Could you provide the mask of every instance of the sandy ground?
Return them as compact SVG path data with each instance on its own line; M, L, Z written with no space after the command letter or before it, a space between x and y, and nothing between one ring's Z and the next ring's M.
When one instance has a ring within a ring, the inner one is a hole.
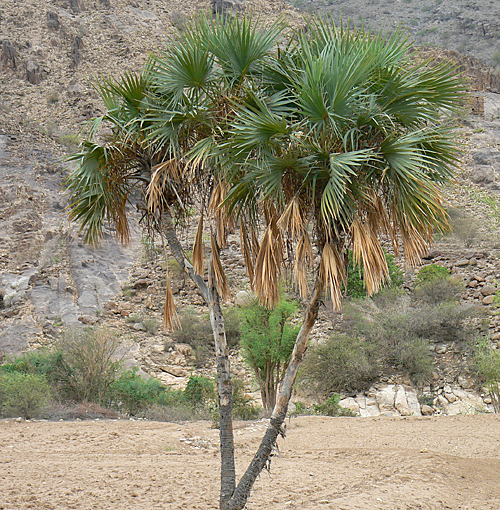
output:
M420 418L347 418L303 417L287 420L287 438L279 442L279 453L272 459L271 472L263 472L255 485L247 510L267 509L406 510L414 509L491 510L500 508L500 415L471 416ZM205 422L178 424L139 421L33 422L1 421L0 426L0 510L42 509L217 509L219 473L218 432ZM265 427L265 422L241 422L235 424L237 467L239 475L251 458Z

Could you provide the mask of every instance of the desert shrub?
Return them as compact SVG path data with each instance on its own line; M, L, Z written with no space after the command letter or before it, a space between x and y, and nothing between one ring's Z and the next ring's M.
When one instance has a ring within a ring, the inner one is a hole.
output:
M180 312L179 317L182 329L172 333L172 339L176 342L189 344L193 349L195 357L195 365L199 367L204 366L213 356L215 352L215 345L209 316L206 314L200 317L193 308L187 307ZM225 325L227 342L230 349L234 348L238 345L240 336L239 329L239 320L235 310L230 308L224 310ZM166 349L170 347L170 343L166 343Z
M329 338L326 342L311 347L303 363L300 380L302 384L317 388L321 393L328 394L336 391L347 392L356 392L365 390L377 378L377 362L373 358L374 352L365 342L355 337L340 334Z
M405 372L418 385L423 384L433 371L433 361L430 348L432 342L455 342L455 346L464 348L474 335L474 319L480 315L475 306L460 304L456 299L436 303L393 289L384 291L375 297L352 301L345 306L343 319L338 332L325 342L311 348L306 357L301 374L302 384L319 390L326 394L334 392L350 392L364 390L380 373Z
M108 398L111 404L117 406L119 410L134 416L139 414L144 411L147 407L158 402L161 395L167 390L157 379L151 377L147 379L140 378L135 368L121 373L119 377L112 385L108 393Z
M245 394L245 386L243 381L239 379L234 378L232 379L233 399L233 418L243 420L249 420L256 419L260 414L261 409L251 403L252 398ZM219 426L220 418L218 406L214 406L211 411L211 417L213 424L217 427Z
M299 329L291 324L291 319L297 311L297 304L282 297L276 309L269 309L259 304L258 300L253 300L246 305L241 307L239 313L241 322L240 326L241 334L241 346L245 361L252 368L259 384L263 404L265 409L270 412L275 405L278 388L284 376Z
M454 301L458 298L464 287L462 283L452 279L448 277L440 278L439 277L421 284L417 284L413 295L413 299L432 305Z
M412 308L408 320L409 320L408 329L421 338L429 339L435 342L455 342L463 346L473 337L475 330L475 319L479 318L484 315L484 310L473 305L469 304L461 304L455 301L450 301L436 304L428 303L416 302Z
M487 338L483 338L476 343L474 355L474 363L478 376L487 388L490 394L496 413L500 412L500 352L494 349L492 349Z
M152 335L156 334L157 330L158 332L159 325L157 320L153 318L147 318L142 321L142 322L145 327L147 332Z
M115 410L106 408L98 404L92 402L66 403L52 401L50 405L43 410L43 418L54 421L65 420L84 420L107 419L116 419L120 418L120 413Z
M18 372L14 371L0 374L0 414L5 417L20 416L26 419L37 417L43 408L50 402L51 396L50 387L44 375Z
M153 404L144 411L143 415L145 419L163 422L183 422L193 420L207 420L211 419L211 414L209 410L203 409L194 409L185 405L171 405Z
M446 267L436 264L430 264L422 267L419 271L417 275L415 283L417 287L431 283L435 283L439 280L445 280L450 278L450 271Z
M106 330L94 328L82 328L67 332L55 348L61 357L61 361L53 375L54 380L57 380L57 388L61 398L78 402L85 401L94 402L100 404L117 378L121 367L120 361L116 359L116 352L120 342L116 335Z
M478 225L478 220L469 216L459 209L450 208L448 211L450 218L453 233L464 243L465 247L471 247L480 240Z
M314 405L313 409L317 414L336 417L337 416L353 416L357 415L353 411L349 409L343 408L339 405L340 400L340 396L337 394L333 394L325 400L322 404L318 404Z
M364 280L364 273L361 265L356 265L351 252L349 252L348 265L347 282L345 290L346 295L352 298L361 298L366 296L366 290ZM393 288L400 287L404 281L402 270L395 264L393 255L386 252L385 253L386 260L389 272L389 278L385 285L386 287Z
M208 407L208 408L215 407L216 398L216 394L214 381L204 376L191 376L182 394L182 399L184 403L193 408Z

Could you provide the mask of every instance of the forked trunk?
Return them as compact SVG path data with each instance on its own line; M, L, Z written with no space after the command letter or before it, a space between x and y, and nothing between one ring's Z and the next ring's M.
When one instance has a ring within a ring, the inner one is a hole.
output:
M269 426L253 459L239 483L233 495L224 510L242 510L245 506L251 490L257 477L265 466L269 463L279 434L284 435L283 423L285 419L295 380L304 355L307 348L309 336L317 317L320 303L320 298L324 289L324 282L318 278L314 291L305 314L305 318L296 340L290 361L285 375L277 402L272 414Z
M220 504L220 509L224 510L228 508L227 504L235 490L235 478L234 443L232 421L232 391L229 356L225 330L224 319L220 305L219 295L215 283L208 285L201 276L194 272L193 266L186 258L181 245L176 235L175 229L169 212L165 212L162 216L162 232L165 236L174 257L181 267L191 278L198 288L209 308L210 319L215 342L217 370L217 383L220 418L221 481ZM215 278L210 273L209 282L215 282ZM209 271L213 274L213 266L210 261Z

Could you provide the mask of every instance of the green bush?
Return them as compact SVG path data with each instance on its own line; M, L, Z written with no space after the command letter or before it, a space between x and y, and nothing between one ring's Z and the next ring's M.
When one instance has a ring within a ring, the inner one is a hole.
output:
M366 389L380 373L404 372L418 385L423 384L433 371L433 360L430 348L432 342L454 342L456 348L464 348L475 333L474 319L481 315L477 308L470 305L463 305L452 299L437 303L432 299L423 299L421 294L409 295L396 289L388 289L373 298L352 301L345 305L343 319L339 326L339 331L324 343L311 348L306 357L301 373L302 384L319 390L326 394L334 392L354 392ZM444 280L434 280L439 284ZM448 280L446 285L454 283ZM427 289L427 283L421 289Z
M41 410L50 402L51 396L50 387L44 375L18 372L13 372L5 372L0 374L0 414L4 417L11 417L20 416L26 419L30 419L39 416Z
M431 264L422 267L419 271L416 278L416 287L424 285L430 283L436 283L437 280L450 279L450 271L446 267L436 264Z
M0 365L0 373L4 372L17 372L25 374L36 374L46 376L48 381L52 381L53 375L61 364L62 360L62 356L59 352L46 349L41 350L29 351L16 358L7 361Z
M154 403L158 403L162 394L166 393L166 388L156 379L151 377L147 379L141 378L137 373L137 369L134 368L123 372L117 380L111 386L108 399L120 410L134 416L139 414Z
M416 286L413 296L414 300L431 305L438 305L444 303L456 301L464 289L463 284L448 277L449 278L436 278Z
M114 334L106 330L94 328L82 328L67 332L57 346L56 350L61 357L55 371L52 376L57 383L57 388L62 399L78 402L87 401L100 404L117 378L121 368L121 362L115 358L119 343L119 338Z
M207 407L210 408L215 407L216 403L216 394L215 385L213 381L207 377L201 376L191 376L182 394L182 399L184 403L193 408Z
M481 382L483 382L488 389L496 412L500 413L500 352L491 348L488 338L483 338L475 345L474 362L478 376L479 375Z
M364 273L361 265L355 265L351 251L348 258L348 263L347 282L345 290L345 294L349 297L357 299L358 298L362 298L366 296L366 290L364 280ZM384 251L389 272L389 277L385 286L389 288L396 288L401 286L404 282L403 271L394 263L394 256Z
M255 419L259 416L261 409L251 403L251 398L245 394L245 386L242 380L234 378L232 380L233 396L233 419L250 420ZM217 428L219 426L220 418L218 407L216 404L211 410L211 417L212 421Z

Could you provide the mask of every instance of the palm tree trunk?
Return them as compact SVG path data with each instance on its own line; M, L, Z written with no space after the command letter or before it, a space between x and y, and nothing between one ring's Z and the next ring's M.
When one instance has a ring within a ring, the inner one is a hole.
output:
M214 337L216 354L218 398L219 402L220 422L221 478L220 510L227 510L227 503L233 495L236 485L235 481L234 442L232 422L232 389L229 356L223 315L220 305L219 293L214 283L207 285L202 276L195 273L192 265L185 256L181 245L177 237L170 213L166 211L162 216L162 231L166 238L173 256L182 268L191 278L198 288L209 308L210 320ZM213 265L210 260L209 271L213 273ZM215 283L215 279L211 273L209 281Z
M308 344L309 336L317 318L322 293L324 289L324 282L318 277L314 291L306 311L304 321L297 337L289 364L283 382L277 402L272 414L269 426L256 454L236 488L232 497L224 510L242 510L245 506L251 490L256 479L264 467L270 463L272 451L280 434L284 437L284 431L282 427L286 414L293 387L297 374Z
M236 476L235 471L233 430L232 423L232 408L233 400L229 356L223 316L218 293L214 283L209 287L210 297L207 303L209 308L210 318L215 341L217 373L217 383L220 419L219 429L220 433L221 473L220 509L225 510L227 503L234 493ZM209 277L209 282L215 282L215 276ZM213 272L213 267L211 263L209 271Z

